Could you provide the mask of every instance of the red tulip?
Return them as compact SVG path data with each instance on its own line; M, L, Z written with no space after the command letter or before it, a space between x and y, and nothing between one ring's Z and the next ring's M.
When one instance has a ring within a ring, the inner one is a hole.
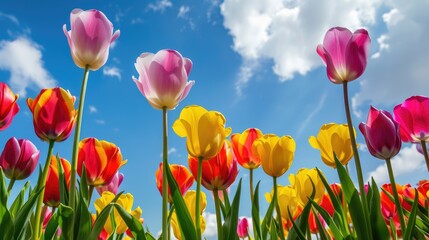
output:
M114 144L103 140L99 141L98 139L94 138L87 138L80 141L79 145L78 156L78 167L77 171L80 177L82 177L82 166L85 165L86 172L88 185L97 187L106 185L106 184L110 183L112 179L115 175L121 166L123 166L128 160L123 161L122 155L119 148Z
M338 27L329 29L324 38L323 45L317 45L317 52L327 66L327 73L328 77L333 83L340 84L344 82L349 82L358 78L364 71L366 67L370 44L370 38L367 31L364 29L360 29L352 33L349 29Z
M240 219L239 219L237 227L237 234L239 238L244 238L248 237L249 234L248 231L249 226L247 218L242 218Z
M234 153L236 157L239 164L243 167L249 169L254 169L259 167L261 163L260 159L252 155L252 145L254 141L258 138L263 136L262 132L258 129L254 128L250 128L241 133L236 133L231 136L231 141Z
M202 180L201 182L204 187L209 190L222 190L226 189L234 182L237 175L238 175L237 162L233 154L229 141L226 140L219 153L214 157L208 160L202 161ZM188 161L189 167L191 171L196 179L198 168L198 159L196 158L190 157Z
M58 207L60 200L60 190L58 162L56 157L52 155L51 161L48 172L46 182L43 202L47 205L53 207ZM67 160L60 158L62 167L67 185L68 189L70 186L70 176L71 166Z
M334 215L335 210L332 203L328 193L325 193L321 200L320 205L323 209L327 211L331 217ZM318 233L319 231L318 227L317 226L315 215L313 211L310 211L308 222L309 222L310 232L313 233ZM319 214L317 214L317 216L323 227L326 223L322 216Z
M28 140L24 139L19 139L19 140L12 136L6 143L3 151L0 156L0 166L3 170L5 176L9 178L9 179L20 180L24 179L30 176L34 170L38 162L40 152L32 142Z
M75 98L66 90L56 87L58 88L43 89L35 99L27 98L27 104L33 115L33 123L36 134L40 139L47 142L52 141L60 142L66 140L69 136L73 128L77 113L74 107Z
M12 91L8 86L8 85L2 82L0 82L0 131L5 130L11 123L14 117L18 112L19 111L19 107L17 103L18 95L15 95Z
M398 122L395 121L392 116L389 112L383 110L379 110L371 106L368 116L367 122L359 125L360 130L364 136L369 151L373 156L383 160L392 158L397 155L401 148L402 144L399 131L400 128Z
M186 167L182 165L174 164L169 164L170 169L175 180L178 185L179 188L182 195L182 197L193 184L194 180L194 179L192 175ZM162 186L163 182L162 179L163 169L163 165L161 162L156 172L156 184L159 191L162 196ZM172 202L170 187L169 185L168 193L169 197L168 196L169 202Z
M394 109L394 115L395 119L400 125L400 134L402 141L407 142L421 143L421 141L429 142L429 98L422 96L412 96L404 101L402 104L397 105Z

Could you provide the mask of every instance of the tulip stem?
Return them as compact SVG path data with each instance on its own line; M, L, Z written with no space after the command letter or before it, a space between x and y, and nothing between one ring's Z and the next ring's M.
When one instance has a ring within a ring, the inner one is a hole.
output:
M163 154L162 187L162 239L167 240L169 233L167 220L168 222L168 189L167 170L168 166L169 168L168 161L168 143L167 120L167 111L166 107L163 107L162 111L163 119Z
M253 168L249 169L250 173L249 172L250 184L250 191L251 203L253 204L254 193L253 186Z
M223 239L222 224L220 208L220 203L218 191L219 190L215 189L213 191L215 203L216 216L217 222L217 227L218 239L221 240Z
M52 154L55 141L50 139L49 144L47 158L45 162L44 168L41 176L39 176L38 184L37 185L37 189L42 191L39 194L36 207L35 220L34 226L33 230L34 230L33 238L34 240L38 240L40 238L41 230L40 222L41 218L41 213L44 196L45 190L45 186L47 177L49 170L50 167Z
M425 140L422 140L421 143L423 154L425 158L426 164L429 172L429 158L427 149Z
M199 157L198 160L198 166L197 179L196 198L195 217L196 221L196 225L197 239L200 240L201 240L202 235L201 237L200 210L200 201L201 187L202 169L202 165L203 157Z
M388 167L388 172L390 180L395 203L399 217L400 221L401 228L401 232L404 233L406 228L404 227L406 226L405 224L404 217L401 205L398 194L395 181L392 167L390 158L387 158L386 161L387 169Z
M9 195L12 188L16 180L15 178L12 178L9 183L8 188L7 190L8 194Z
M277 177L273 177L273 182L274 194L273 199L276 209L278 225L280 226L280 239L284 240L284 234L282 220L280 208L278 200L277 180Z
M78 147L80 139L81 125L82 120L84 103L89 72L89 65L85 65L84 74L82 82L81 90L79 98L79 103L76 122L74 137L72 156L71 172L70 177L70 186L69 201L69 205L75 212L76 183L76 177L78 158ZM72 217L70 223L70 229L74 229L74 217ZM71 231L71 236L73 239L73 231Z
M368 204L366 199L366 195L364 185L362 170L359 156L353 127L349 104L348 97L348 92L347 81L343 81L343 88L344 102L347 120L350 138L351 140L352 148L354 156L357 174L360 191L361 199L363 207L364 220L368 230L368 239L371 237L372 233L371 229L372 229L368 221L370 219L369 216Z

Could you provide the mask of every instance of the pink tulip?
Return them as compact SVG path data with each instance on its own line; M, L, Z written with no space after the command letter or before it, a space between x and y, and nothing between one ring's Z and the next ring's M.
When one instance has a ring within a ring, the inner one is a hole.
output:
M8 86L8 85L2 82L0 82L0 131L5 130L11 123L14 116L18 113L19 109L19 107L17 103L18 95L15 95L12 91Z
M384 160L386 159L390 159L396 155L397 155L401 148L401 144L402 144L399 131L400 128L398 122L395 121L392 116L389 112L383 110L379 110L371 106L368 116L367 122L359 125L360 130L364 136L369 151L373 156Z
M240 220L239 218L237 229L237 234L239 238L243 238L248 237L248 230L249 226L247 218L241 218Z
M394 109L394 114L395 120L399 122L400 126L400 134L402 141L406 142L421 143L421 141L429 142L429 98L422 96L412 96L404 101L402 104L397 105Z
M169 110L174 109L188 94L195 81L188 81L188 76L192 67L192 63L190 59L182 57L180 53L174 50L161 50L155 54L149 53L143 53L136 59L135 67L139 74L139 78L137 80L133 75L133 79L141 93L146 97L152 107L159 109L165 108Z
M95 188L100 195L101 196L104 191L109 191L115 194L116 195L121 184L123 180L124 176L122 173L116 172L116 173L112 179L107 185Z
M317 45L317 52L327 66L327 74L329 79L334 83L339 84L357 79L364 71L366 67L370 44L370 38L367 31L364 29L360 29L352 33L349 29L338 27L329 29L324 38L323 45Z
M17 139L13 137L6 142L3 152L0 156L0 166L3 170L5 175L10 179L19 180L25 179L31 175L37 165L40 153L36 147L31 141L24 139Z
M71 31L67 31L66 24L63 25L63 30L68 40L69 45L71 49L71 53L73 60L78 67L83 68L87 66L92 70L97 70L105 64L108 58L110 45L119 37L121 31L117 30L112 36L113 30L113 25L103 13L97 10L90 10L84 11L80 9L74 9L70 14Z

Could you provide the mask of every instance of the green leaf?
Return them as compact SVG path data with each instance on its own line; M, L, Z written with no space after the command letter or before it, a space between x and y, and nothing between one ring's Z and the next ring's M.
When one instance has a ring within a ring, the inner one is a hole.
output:
M279 238L277 230L278 229L278 225L274 218L272 216L271 223L272 221L272 226L270 230L270 239L277 239Z
M45 231L44 236L45 234L45 240L52 240L55 235L57 231L59 225L58 218L58 211L56 211L52 216L47 225Z
M156 238L152 236L149 232L145 232L147 233L145 235L147 240L156 240Z
M24 203L25 193L28 188L29 188L30 184L30 183L28 180L12 204L10 208L10 211L13 216L15 216L17 212L22 206Z
M86 200L84 200L84 197L81 190L79 195L80 197L80 201L79 201L77 209L78 209L77 213L75 217L75 224L74 235L76 239L84 239L90 234L92 225L92 217L90 212L89 212Z
M264 217L261 225L262 239L267 239L267 234L270 228L271 222L271 220L273 213L275 205L274 206L275 201L272 200L270 204Z
M142 224L139 220L123 209L123 207L118 204L114 205L119 214L127 225L129 229L132 233L134 238L137 239L146 240L146 235Z
M316 224L319 232L320 240L328 240L328 238L326 234L325 230L318 216L318 212L313 208L313 213L315 217ZM313 200L312 203L314 203ZM337 239L339 239L338 237ZM342 237L341 239L343 239Z
M288 208L288 212L290 220L291 221L293 226L291 229L288 234L288 238L286 239L290 240L295 239L306 240L305 233L303 232L298 224L293 218L292 214L291 214L289 209ZM304 219L302 215L296 219L300 222L303 220L301 219L308 220L308 210L307 211L307 216L304 216ZM309 209L311 209L307 206L311 206L311 204L307 204L304 208L305 211L306 208ZM301 213L304 213L304 210L303 212Z
M418 198L417 189L415 189L416 194L415 195L414 203L413 203L409 218L408 217L408 222L407 227L405 231L405 234L403 235L405 240L411 239L411 236L414 231L416 219L417 212Z
M310 201L313 206L317 211L323 218L325 222L326 222L335 238L336 239L345 239L348 234L348 232L343 233L333 220L329 214L326 210L311 199ZM320 229L321 229L319 226L317 227ZM315 216L317 216L316 213Z
M61 163L61 160L58 154L56 155L57 161L57 165L59 177L60 196L60 203L65 204L63 205L68 205L68 190L66 180L64 174L64 170Z
M252 209L252 223L254 231L254 234L255 240L260 240L262 236L261 235L260 217L259 202L259 186L260 182L259 180L256 186L253 198Z
M19 209L14 220L15 231L14 235L15 239L18 239L18 237L25 228L25 224L29 222L33 207L35 206L37 200L42 190L43 189L40 189L34 193L27 201L22 207L23 208ZM40 196L40 197L44 197L42 196Z
M71 229L71 221L73 221L74 210L72 208L61 203L60 204L58 208L59 219L58 220L62 231L61 235L65 237L67 239L72 239L71 235L73 234L73 229Z
M368 196L370 215L371 222L372 228L372 234L373 238L382 240L385 239L387 240L390 239L390 234L381 212L380 195L377 184L376 183L372 177L372 183L368 191Z
M222 225L223 231L224 239L232 240L234 239L238 239L237 232L236 234L237 229L238 221L239 208L241 192L241 186L242 180L240 179L232 204L230 210L224 220L223 227Z
M89 201L88 203L89 198L89 194L87 180L87 175L86 171L85 164L82 164L82 175L80 179L80 194L85 201L87 205L89 205Z
M10 213L7 206L7 200L8 196L4 175L1 166L0 168L0 230L1 228L0 240L7 239L7 240L12 239L12 236L14 231L14 227L12 215Z
M223 191L224 205L226 212L227 213L223 215L226 216L228 212L229 212L231 207L229 198L228 193L226 190L225 188Z
M197 239L197 235L195 227L186 205L182 196L179 188L173 176L169 167L165 167L167 175L168 183L175 208L177 219L180 227L183 234L184 239Z
M117 200L123 192L121 192L117 194L110 204L109 204L100 212L95 221L93 225L93 227L87 239L98 239L98 237L103 229L106 222L109 217L111 212L113 208L113 204L116 203Z

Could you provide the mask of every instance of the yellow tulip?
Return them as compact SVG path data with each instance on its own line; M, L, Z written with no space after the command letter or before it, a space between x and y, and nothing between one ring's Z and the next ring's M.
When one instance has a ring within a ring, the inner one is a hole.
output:
M261 160L262 167L265 173L273 177L279 177L285 173L288 170L292 163L296 146L294 139L290 136L279 137L273 134L267 134L262 137L255 140L252 146L252 152L255 157Z
M225 128L226 119L220 112L214 111L209 111L200 106L193 105L185 107L181 112L179 119L176 120L173 125L173 129L178 136L182 137L186 137L186 144L189 155L196 158L210 159L216 156L223 146L225 139L231 132L231 128Z
M296 175L292 174L289 175L289 180L292 186L296 191L298 198L299 202L304 206L308 203L308 199L312 194L315 190L313 200L318 203L319 203L323 196L325 192L325 188L321 178L315 168L309 169L305 168L301 168ZM312 182L315 185L313 190Z
M115 208L114 210L114 220L116 225L116 229L112 229L113 225L111 218L106 221L104 228L109 235L112 234L116 230L116 234L121 234L125 233L128 228L126 224L122 218L119 214ZM118 199L116 203L120 205L130 214L138 219L140 219L142 212L141 208L139 207L132 211L131 210L133 203L133 196L129 193L125 194L122 194ZM116 195L108 191L104 191L101 197L95 200L94 204L96 209L97 215L114 199L115 196Z
M194 224L195 226L196 220L195 212L196 204L196 191L192 190L189 190L184 196L184 200L191 217ZM201 232L203 233L206 227L206 224L205 219L203 215L203 211L206 207L207 203L206 196L204 192L201 192L200 199L200 215L201 213L200 220ZM174 236L179 240L183 239L182 238L180 229L176 213L174 211L171 217L171 225L173 229Z
M320 150L322 161L327 165L331 167L336 168L333 152L336 156L342 165L346 165L350 160L352 158L353 154L350 136L347 124L342 124L330 123L322 126L316 138L314 135L309 138L309 142L312 147ZM354 135L356 135L354 128Z
M291 219L290 218L289 215L289 211L292 216L296 216L296 211L300 210L297 208L299 204L296 190L290 186L285 186L277 185L278 197L277 197L280 209L281 217L287 220ZM265 193L265 197L268 203L272 203L271 202L273 198L274 192L272 189L271 193Z

